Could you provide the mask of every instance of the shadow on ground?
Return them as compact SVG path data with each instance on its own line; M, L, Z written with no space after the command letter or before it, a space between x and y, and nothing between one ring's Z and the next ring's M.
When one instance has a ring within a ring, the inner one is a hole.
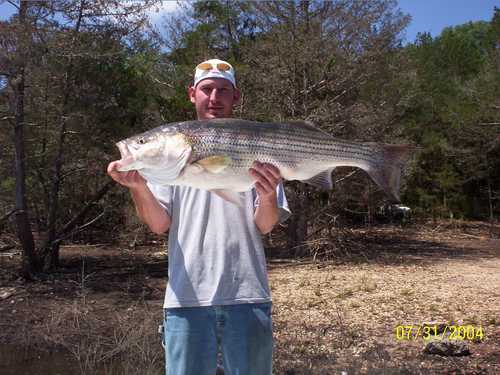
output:
M290 249L280 246L271 246L266 249L266 254L271 264L288 264L317 262L319 266L330 264L347 264L377 263L389 265L433 263L455 259L471 260L500 257L500 239L495 234L491 237L483 231L481 236L466 233L461 230L425 231L420 228L404 228L389 226L370 229L342 230L331 231L326 238L308 242L303 246Z

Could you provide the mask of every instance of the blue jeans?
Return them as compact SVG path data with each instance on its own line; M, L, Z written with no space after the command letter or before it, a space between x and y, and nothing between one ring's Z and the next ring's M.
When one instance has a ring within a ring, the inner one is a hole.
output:
M273 347L271 309L271 302L267 303L241 304L200 307L174 308L165 309L163 344L165 348L166 358L166 375L215 375L217 366L217 353L221 352L225 375L270 375L272 371L272 353Z

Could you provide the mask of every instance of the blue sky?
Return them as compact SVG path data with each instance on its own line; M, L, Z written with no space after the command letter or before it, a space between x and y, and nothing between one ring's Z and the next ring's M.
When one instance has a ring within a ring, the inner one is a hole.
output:
M500 9L500 0L403 0L399 0L399 6L404 13L408 13L412 16L412 20L406 31L406 42L413 42L418 32L430 32L432 36L438 36L444 27L466 23L470 21L477 21L482 20L491 21L495 4Z
M406 42L413 42L418 32L430 32L432 36L438 36L444 27L461 24L471 21L485 20L488 21L492 19L494 6L500 7L500 0L399 0L399 5L402 11L411 15L412 20L406 31ZM163 6L158 13L153 12L151 15L154 23L158 22L161 18L163 12L167 12L176 8L176 1L164 1ZM16 10L4 0L0 0L0 19L6 19Z

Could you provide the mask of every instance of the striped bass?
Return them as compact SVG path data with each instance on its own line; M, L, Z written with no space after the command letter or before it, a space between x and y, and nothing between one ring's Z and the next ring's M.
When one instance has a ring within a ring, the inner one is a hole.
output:
M198 120L166 124L143 133L123 140L117 143L121 156L119 171L137 170L149 182L162 185L183 185L212 191L231 201L235 193L251 190L254 182L249 173L249 169L255 160L275 165L285 180L298 180L325 189L333 189L331 173L334 168L341 166L357 167L363 169L394 201L399 201L399 190L401 171L413 147L406 145L394 145L371 143L359 143L337 139L305 122L275 123L256 122L239 119L228 118L226 119Z

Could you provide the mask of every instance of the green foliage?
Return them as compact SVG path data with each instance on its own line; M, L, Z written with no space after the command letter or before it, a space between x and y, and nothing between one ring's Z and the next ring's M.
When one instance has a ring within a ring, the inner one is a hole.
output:
M162 119L166 122L185 121L196 117L194 108L193 104L189 101L186 85L177 84L174 89L175 90L172 95L165 99L162 105L161 110Z
M493 103L499 103L498 51L497 47L498 35L494 18L492 22L475 22L445 29L440 36L433 38L428 34L419 34L415 43L406 48L411 64L409 68L415 72L410 83L406 85L404 94L405 106L402 122L403 133L422 148L418 156L417 167L410 180L405 198L431 213L447 216L453 213L473 217L489 217L488 203L483 186L487 179L492 179L491 171L500 168L500 158L493 150L498 149L498 110ZM497 190L500 183L498 178L494 183ZM471 181L475 181L476 188L471 187ZM495 15L498 20L498 8Z
M14 178L10 177L4 177L0 182L0 191L4 191L11 192L11 194L14 190L15 182Z

